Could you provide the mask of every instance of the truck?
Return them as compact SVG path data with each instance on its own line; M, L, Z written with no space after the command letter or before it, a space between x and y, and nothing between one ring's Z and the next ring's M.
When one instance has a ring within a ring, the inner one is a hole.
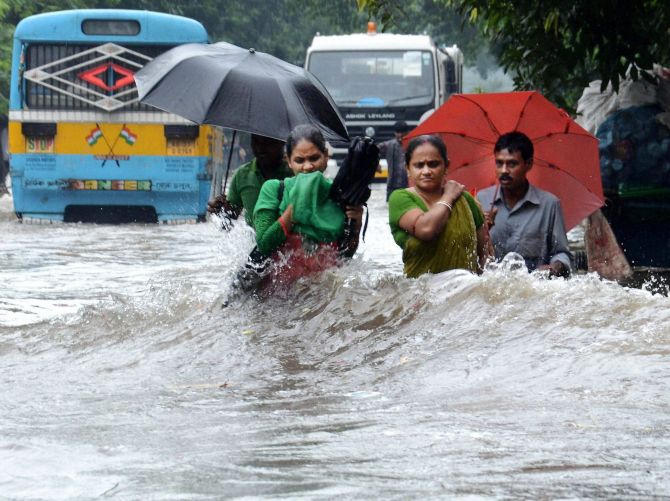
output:
M398 121L404 121L411 127L418 125L421 119L441 105L452 94L462 91L463 54L456 45L449 47L438 47L429 35L377 33L374 23L369 23L368 33L328 36L316 35L307 51L305 63L305 68L319 79L329 91L346 123L350 136L370 136L378 143L394 137L394 124ZM346 149L333 147L333 158L339 162L346 153ZM385 165L382 161L382 171L376 176L383 180L386 176Z

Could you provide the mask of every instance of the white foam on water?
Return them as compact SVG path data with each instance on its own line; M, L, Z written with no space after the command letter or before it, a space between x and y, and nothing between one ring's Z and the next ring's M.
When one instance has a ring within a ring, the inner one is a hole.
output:
M401 253L389 233L383 187L376 185L370 202L371 226L357 256L344 266L299 281L291 288L269 298L238 296L224 309L234 276L253 245L253 234L240 223L228 234L214 224L101 226L95 225L26 226L2 219L0 322L0 430L0 490L12 498L58 499L95 497L185 499L225 497L346 497L551 498L664 497L670 490L669 392L670 299L647 290L622 287L589 274L554 280L518 269L512 259L477 276L459 270L413 280L402 277Z

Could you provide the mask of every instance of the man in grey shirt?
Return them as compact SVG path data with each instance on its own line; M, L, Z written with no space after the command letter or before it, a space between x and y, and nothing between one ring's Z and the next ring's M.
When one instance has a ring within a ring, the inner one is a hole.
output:
M490 187L477 193L477 197L483 208L490 230L491 240L494 246L496 259L500 259L510 252L515 252L523 256L529 271L537 270L549 270L550 276L566 276L570 274L571 260L560 203L557 197L530 184L527 179L527 174L532 167L534 150L532 143L525 134L516 131L501 135L494 147L495 167L499 185Z
M405 164L404 151L402 145L402 141L404 137L411 129L405 121L397 121L394 125L394 138L383 142L378 145L380 150L380 156L385 157L387 161L387 189L386 200L388 201L391 193L396 189L407 188L408 184L408 178Z

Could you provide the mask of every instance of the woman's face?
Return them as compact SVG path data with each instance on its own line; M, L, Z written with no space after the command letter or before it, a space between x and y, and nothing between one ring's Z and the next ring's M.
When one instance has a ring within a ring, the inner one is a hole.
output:
M413 181L414 185L424 191L436 191L442 188L447 169L447 165L437 148L429 143L423 143L414 150L411 156L409 164L407 167L409 179Z
M289 166L296 175L300 173L309 173L317 171L323 172L327 166L328 156L320 150L310 140L302 139L297 142L292 151L289 160Z

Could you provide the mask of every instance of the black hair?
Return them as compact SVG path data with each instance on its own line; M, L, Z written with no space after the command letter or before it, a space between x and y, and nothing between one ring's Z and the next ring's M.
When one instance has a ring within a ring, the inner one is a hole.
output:
M447 166L449 162L446 145L440 136L436 135L423 135L413 138L409 143L405 155L405 162L408 167L412 156L415 149L424 144L429 143L436 148Z
M496 142L494 148L494 153L507 149L510 153L519 152L524 161L527 162L533 158L534 152L534 148L531 140L524 133L517 131L513 131L501 135Z
M394 128L394 132L401 133L407 132L411 129L405 121L400 120L395 122L393 128Z
M309 124L297 125L290 133L286 142L286 152L289 159L293 150L297 143L303 140L311 142L319 150L324 154L328 153L326 142L321 131L316 126Z

